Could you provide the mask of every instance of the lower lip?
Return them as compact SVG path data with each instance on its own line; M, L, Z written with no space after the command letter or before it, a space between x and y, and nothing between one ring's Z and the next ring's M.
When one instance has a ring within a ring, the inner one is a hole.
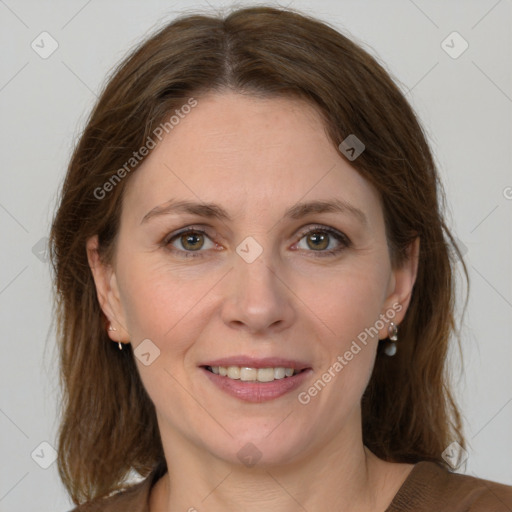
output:
M223 391L234 397L247 402L259 403L275 399L295 390L303 383L312 370L307 369L294 376L263 383L255 381L244 381L231 379L227 377L212 373L205 368L201 368L211 382Z

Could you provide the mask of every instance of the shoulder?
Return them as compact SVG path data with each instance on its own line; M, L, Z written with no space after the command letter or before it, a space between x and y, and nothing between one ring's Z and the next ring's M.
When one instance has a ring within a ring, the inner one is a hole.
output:
M151 476L146 479L112 495L85 503L75 508L71 512L148 512L148 503L152 480Z
M472 476L453 473L437 463L424 461L415 465L413 469L393 500L386 512L415 512L435 510L441 512L510 512L512 508L512 487Z

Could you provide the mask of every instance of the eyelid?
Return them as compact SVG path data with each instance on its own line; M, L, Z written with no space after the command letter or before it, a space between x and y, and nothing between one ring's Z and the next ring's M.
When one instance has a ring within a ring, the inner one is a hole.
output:
M294 244L295 247L306 235L317 232L322 232L326 233L337 240L340 245L333 249L320 251L310 250L305 252L311 253L313 257L323 257L336 256L352 246L353 244L349 237L344 233L332 227L318 224L314 225L308 225L308 227L302 230L298 236L298 240Z
M197 232L203 234L207 236L211 239L214 237L218 237L218 234L214 230L207 226L201 225L203 226L197 225L189 225L172 232L166 235L163 240L161 244L169 244L173 239L178 237L181 235L191 232Z
M301 230L299 236L299 240L306 235L312 232L318 231L322 231L341 238L344 243L348 246L352 243L348 236L344 233L332 227L319 224L312 224L314 225L309 224L308 227Z

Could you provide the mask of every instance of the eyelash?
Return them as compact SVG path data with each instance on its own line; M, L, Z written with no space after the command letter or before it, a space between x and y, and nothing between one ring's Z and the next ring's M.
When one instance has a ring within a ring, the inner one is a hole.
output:
M317 225L300 233L297 243L301 241L306 235L313 233L327 233L341 243L341 246L335 249L319 251L310 250L305 252L310 252L314 253L314 257L322 257L335 256L352 245L350 239L342 233L330 228L319 225ZM180 231L173 233L165 238L162 243L163 246L176 254L179 254L186 258L191 258L204 257L204 251L188 251L174 248L171 244L176 239L187 234L201 234L211 239L207 232L201 228L197 228L193 226L190 226Z

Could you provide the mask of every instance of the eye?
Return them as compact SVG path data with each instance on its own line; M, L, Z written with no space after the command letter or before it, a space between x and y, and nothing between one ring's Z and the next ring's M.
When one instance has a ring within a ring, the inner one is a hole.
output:
M296 244L297 248L312 252L316 252L315 256L325 256L337 254L350 246L351 243L347 236L340 232L331 228L320 226L316 226L302 233L299 242Z
M202 254L190 254L196 252L205 252L201 249L210 249L218 247L210 238L205 231L198 229L188 228L178 233L172 234L164 243L165 246L172 246L174 252L180 253L186 257L191 257L202 256Z
M351 246L351 242L347 236L336 230L323 226L315 226L301 233L299 241L292 247L311 252L317 257L335 255L347 248ZM192 227L188 227L176 233L171 233L161 244L179 256L186 257L200 257L204 256L204 252L209 249L221 250L222 247L215 243L203 229Z

